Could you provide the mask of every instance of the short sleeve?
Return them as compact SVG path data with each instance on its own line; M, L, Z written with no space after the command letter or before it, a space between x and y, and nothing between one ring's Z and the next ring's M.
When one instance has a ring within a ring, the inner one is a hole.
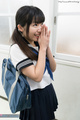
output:
M13 64L16 68L17 70L21 70L23 68L27 67L31 65L33 65L33 61L29 58L27 58L29 57L25 55L21 50L17 44L15 44L11 46L10 53L10 57Z

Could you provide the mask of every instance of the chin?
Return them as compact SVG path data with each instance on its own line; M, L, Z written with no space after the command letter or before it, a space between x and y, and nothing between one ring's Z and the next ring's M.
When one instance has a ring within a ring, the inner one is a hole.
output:
M38 42L38 39L35 39L37 40L33 40L36 42Z

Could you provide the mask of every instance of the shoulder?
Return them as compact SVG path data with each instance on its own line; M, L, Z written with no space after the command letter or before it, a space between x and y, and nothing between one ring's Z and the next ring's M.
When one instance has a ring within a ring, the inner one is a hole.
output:
M17 44L15 44L11 46L10 53L10 57L12 62L15 67L19 70L25 67L32 65L34 63L28 58L29 57L25 55Z
M20 61L21 61L28 58L21 50L17 44L15 44L11 46L10 52L10 56L11 60L15 67Z
M22 51L18 45L16 44L15 44L11 46L10 53L11 56L15 56L15 57L22 56L27 57ZM16 56L16 55L17 55L18 56Z
M16 44L14 44L11 46L10 53L15 53L19 52L22 53L22 52L18 45Z

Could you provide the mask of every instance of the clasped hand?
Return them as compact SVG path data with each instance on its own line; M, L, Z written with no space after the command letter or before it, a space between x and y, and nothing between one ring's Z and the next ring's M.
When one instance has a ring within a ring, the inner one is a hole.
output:
M48 26L43 25L41 31L41 33L38 40L39 45L41 49L43 49L47 50L48 45L49 47L50 36L50 32L47 27Z

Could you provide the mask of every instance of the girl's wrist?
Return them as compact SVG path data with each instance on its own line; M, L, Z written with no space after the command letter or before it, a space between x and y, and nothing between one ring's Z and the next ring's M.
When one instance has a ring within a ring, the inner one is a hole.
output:
M46 54L50 49L49 45L46 50Z
M40 47L39 52L41 52L41 53L46 55L46 48L41 48Z
M45 47L41 47L40 45L40 50L44 52L46 52L47 48Z

